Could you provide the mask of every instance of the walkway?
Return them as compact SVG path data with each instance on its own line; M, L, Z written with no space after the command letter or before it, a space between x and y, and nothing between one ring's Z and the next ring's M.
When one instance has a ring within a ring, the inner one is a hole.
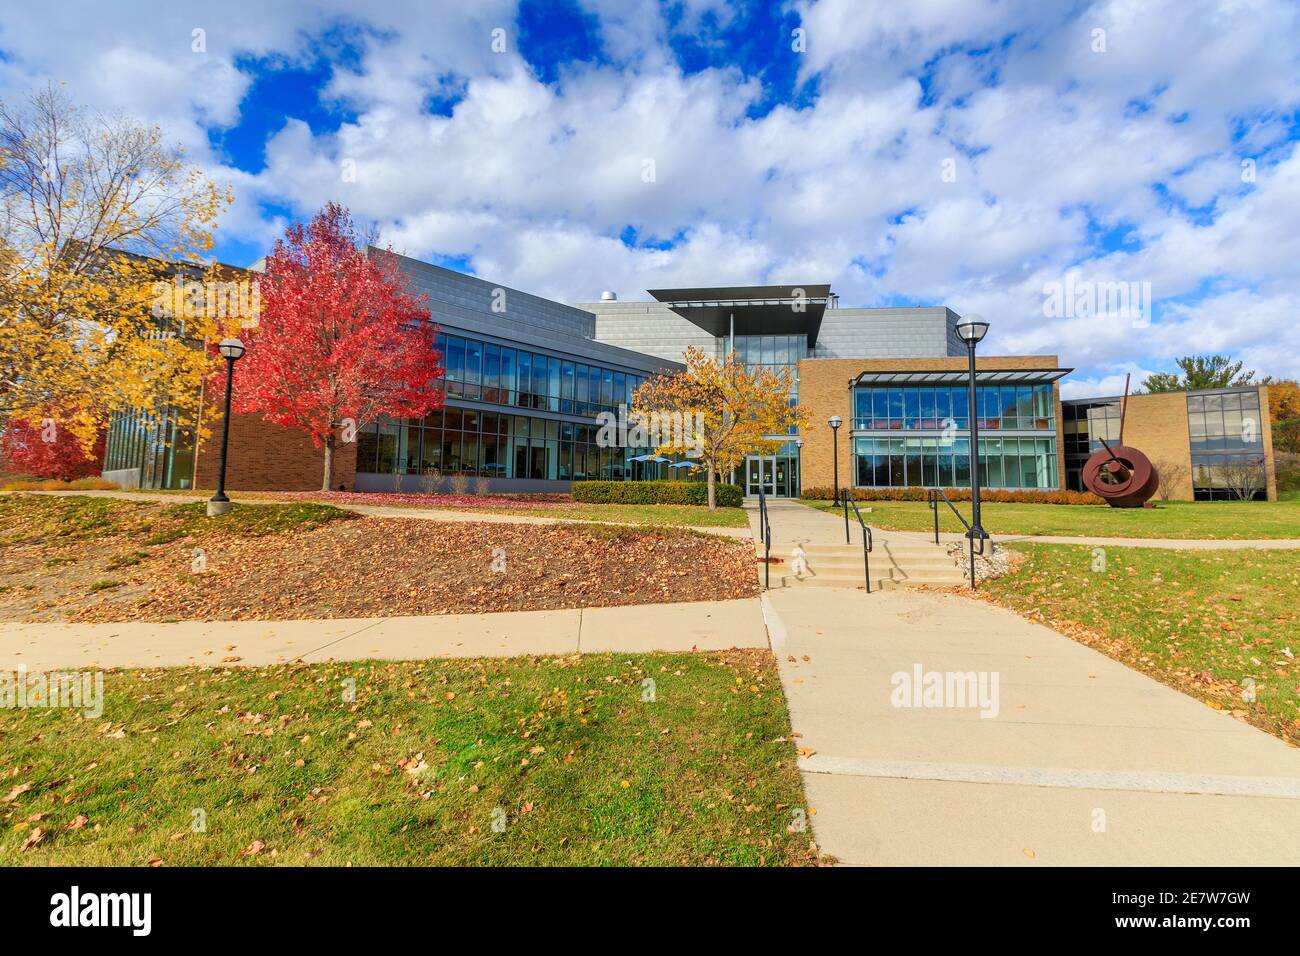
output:
M542 654L676 652L769 646L758 598L737 600L460 615L324 620L87 624L0 624L0 671L11 672L24 665L31 672L76 668L149 667L233 664L257 666L300 660L405 659Z
M1300 751L1050 630L995 606L950 594L904 590L880 592L787 589L770 591L763 599L801 756L800 763L818 845L844 863L880 865L1293 865L1300 857ZM973 706L914 707L910 693L899 702L895 686L919 671L948 681L967 673L987 675L990 717Z
M876 865L1293 865L1300 857L1300 751L1011 611L946 592L785 588L765 592L763 606L789 705L817 843L844 863ZM792 543L843 544L843 517L777 500L769 512L775 551L785 554ZM952 706L916 706L926 699L900 690L918 674L937 674ZM954 695L983 674L990 716ZM876 549L920 535L876 532Z

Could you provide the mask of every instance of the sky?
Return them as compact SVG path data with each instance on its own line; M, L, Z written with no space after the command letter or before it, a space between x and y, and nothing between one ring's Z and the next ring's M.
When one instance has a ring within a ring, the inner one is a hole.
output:
M943 305L990 321L987 354L1053 354L1076 371L1063 384L1064 396L1108 395L1189 353L1229 353L1264 375L1300 377L1300 5L1293 0L796 0L764 2L609 0L229 0L220 3L63 0L57 4L7 3L0 11L0 97L12 100L53 79L83 104L156 123L210 179L232 186L237 200L219 224L217 257L244 266L266 254L287 224L338 200L396 251L564 302L592 302L608 289L623 299L645 299L645 288L829 281L843 306Z

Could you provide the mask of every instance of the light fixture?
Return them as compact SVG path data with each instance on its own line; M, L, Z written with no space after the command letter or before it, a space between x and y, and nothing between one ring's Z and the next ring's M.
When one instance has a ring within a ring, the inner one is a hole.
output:
M246 348L243 342L237 338L228 338L222 340L218 346L218 350L222 357L230 361L237 361L245 354Z
M829 418L828 423L833 430L837 430L842 424L842 420L839 416L835 415Z
M985 337L990 324L978 315L971 315L963 318L961 322L956 325L956 334L969 345L978 343Z

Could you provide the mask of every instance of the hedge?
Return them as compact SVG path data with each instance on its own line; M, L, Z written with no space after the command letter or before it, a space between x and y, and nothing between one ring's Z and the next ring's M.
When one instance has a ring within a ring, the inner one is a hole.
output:
M1082 505L1104 505L1103 499L1089 492L1079 492L1064 490L996 490L981 490L981 502L1061 504ZM927 501L930 489L922 487L906 487L902 488L856 488L851 490L856 501ZM812 500L833 500L834 489L827 486L802 489L801 497ZM948 498L953 501L970 501L970 488L945 488Z
M703 481L595 481L575 481L572 486L572 497L575 502L610 504L664 504L707 505L707 483ZM738 485L718 482L715 486L715 501L719 507L740 507L743 501L743 489Z

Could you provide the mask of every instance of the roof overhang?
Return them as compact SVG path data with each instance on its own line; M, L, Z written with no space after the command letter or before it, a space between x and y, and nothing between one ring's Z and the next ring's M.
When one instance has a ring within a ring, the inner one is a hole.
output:
M850 387L865 385L965 385L970 376L967 369L955 370L907 371L867 371L850 380ZM1003 370L979 369L976 373L977 385L991 385L1039 384L1054 382L1073 371L1070 367L1047 369L1007 369Z
M809 349L815 344L825 309L836 301L828 284L794 284L777 286L749 286L647 290L655 299L715 337L727 336L733 330L739 335L807 334Z

